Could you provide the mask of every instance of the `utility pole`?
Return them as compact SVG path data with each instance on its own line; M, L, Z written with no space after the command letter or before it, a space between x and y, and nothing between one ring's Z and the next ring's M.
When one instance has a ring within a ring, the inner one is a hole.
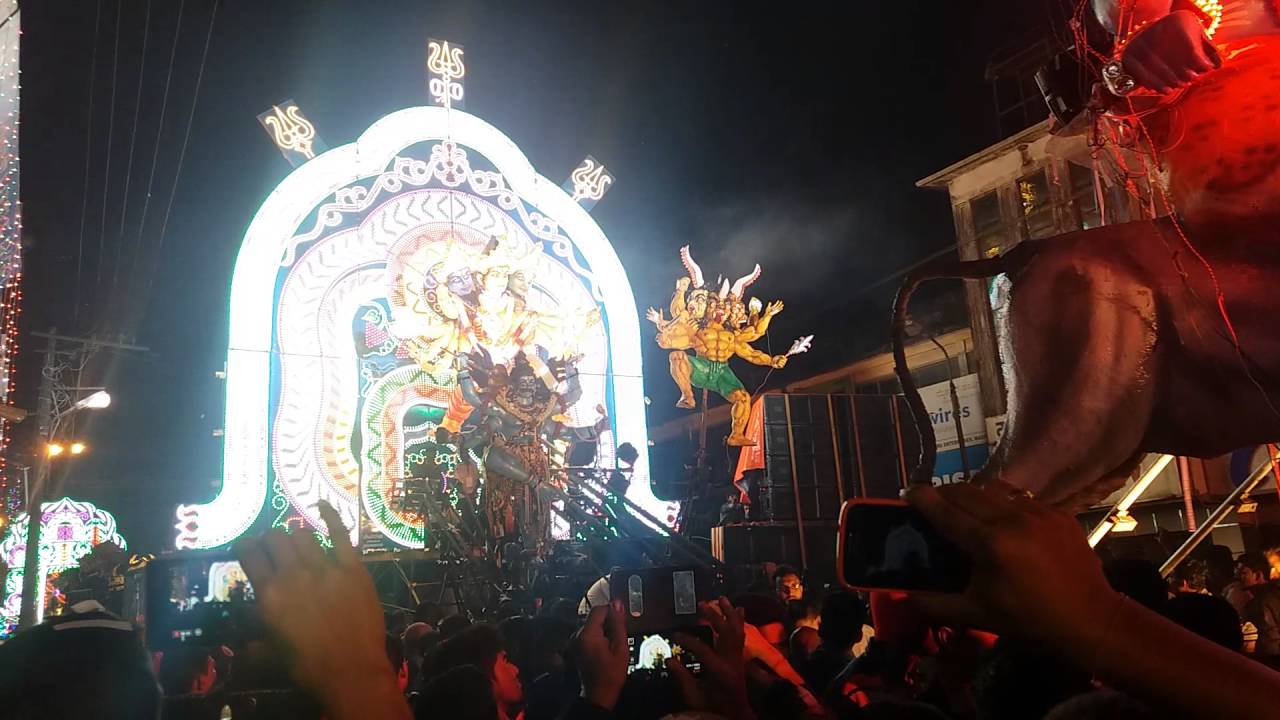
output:
M146 353L148 348L120 342L58 335L55 328L46 333L32 332L33 336L46 340L37 408L37 464L34 483L28 483L27 504L28 524L26 540L19 629L24 629L35 624L38 612L37 601L44 595L40 584L44 579L39 567L39 547L43 505L47 494L52 459L49 450L55 439L61 420L79 409L73 395L85 388L78 387L79 375L89 358L102 348ZM77 385L69 387L62 382L61 375L71 364L62 364L63 359L75 361Z

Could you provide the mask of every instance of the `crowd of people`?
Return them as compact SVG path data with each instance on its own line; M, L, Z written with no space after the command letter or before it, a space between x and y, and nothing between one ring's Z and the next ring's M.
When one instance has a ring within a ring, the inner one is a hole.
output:
M332 510L323 512L336 546L327 554L310 534L273 533L241 542L236 551L255 588L264 633L245 648L182 646L148 657L134 626L92 602L81 603L0 646L0 716L18 718L396 718L454 718L482 720L580 720L678 717L773 718L1249 718L1268 717L1280 689L1280 675L1272 669L1280 652L1280 591L1268 557L1217 548L1184 564L1171 583L1150 563L1133 559L1103 562L1086 543L1075 519L996 485L915 489L910 498L942 534L971 554L972 581L964 595L861 594L808 583L799 569L775 566L767 582L698 606L698 619L712 630L708 643L691 634L674 637L687 654L665 659L665 668L630 671L625 609L602 593L546 604L537 613L504 612L505 617L470 618L424 602L410 615L384 612L369 577Z

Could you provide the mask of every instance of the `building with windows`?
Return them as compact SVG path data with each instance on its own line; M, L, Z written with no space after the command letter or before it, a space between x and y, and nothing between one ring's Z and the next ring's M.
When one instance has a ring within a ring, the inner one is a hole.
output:
M918 187L947 191L952 209L959 257L964 260L994 257L1025 240L1038 239L1143 217L1142 197L1102 179L1095 171L1095 160L1084 135L1061 137L1050 134L1051 121L1046 119L918 181ZM981 377L983 404L991 414L1002 414L1005 408L995 340L991 322L990 281L966 280L965 294L973 339L973 368Z
M1027 74L1006 63L989 71L989 79L1005 88L1006 109L997 91L997 113L1002 125L1020 128L1000 141L918 181L918 187L946 192L952 209L958 254L963 261L994 257L1023 242L1166 214L1152 172L1140 157L1090 146L1088 132L1062 133L1041 102L1038 121L1028 125ZM1130 532L1119 543L1152 544L1157 533L1176 535L1192 530L1265 454L1249 447L1232 455L1208 460L1181 458L1163 465L1117 529ZM977 373L990 442L994 443L1006 411L1005 389L995 337L989 280L963 280L969 325L964 370ZM1264 502L1260 511L1232 518L1213 533L1213 541L1237 549L1280 541L1280 531L1271 538L1261 524L1280 509ZM1080 518L1089 527L1107 517L1110 510L1136 483L1137 477ZM1156 466L1157 456L1147 456L1138 475ZM921 386L937 379L916 373Z

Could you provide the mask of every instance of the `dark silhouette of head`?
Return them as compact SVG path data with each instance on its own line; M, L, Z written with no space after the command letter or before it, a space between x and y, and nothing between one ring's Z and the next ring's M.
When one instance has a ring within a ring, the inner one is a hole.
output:
M130 623L102 610L97 604L90 601L74 606L71 612L19 633L0 647L0 706L5 717L17 720L77 720L81 718L100 720L146 720L157 718L160 710L161 692L138 634ZM91 604L96 607L79 611L74 609Z
M443 617L443 611L439 604L431 601L423 601L418 604L413 613L413 622L417 622L426 623L437 628Z
M1177 569L1175 576L1179 584L1178 590L1188 592L1199 592L1207 589L1208 581L1208 565L1203 559L1191 558L1184 561Z
M1219 594L1226 585L1236 579L1234 558L1230 548L1223 545L1211 545L1204 556L1208 573L1208 589L1215 594Z
M435 657L436 677L454 668L466 665L474 666L482 670L491 681L491 689L496 703L510 706L519 703L524 698L518 670L508 657L506 641L497 628L486 624L480 624L469 627L439 644Z
M833 592L824 597L821 613L821 622L818 632L823 644L835 647L850 648L862 638L862 628L866 619L866 611L861 601L856 595L846 592Z
M414 704L414 717L423 720L441 718L449 718L459 720L495 720L498 716L498 709L492 691L490 678L480 668L470 665L461 665L438 675L428 682Z
M1057 705L1073 696L1092 690L1090 673L1062 661L1046 648L1002 637L981 661L975 682L975 699L978 720L1001 720L1005 718L1040 718Z
M1112 589L1123 594L1144 607L1159 611L1168 597L1167 586L1155 564L1141 558L1118 558L1104 563L1104 573Z
M1270 568L1269 562L1263 553L1252 552L1242 554L1238 560L1238 570L1240 579L1246 587L1264 583L1268 580Z
M1102 690L1076 696L1060 704L1045 716L1043 720L1154 720L1157 716L1140 703L1123 694L1108 690Z
M1224 599L1215 596L1196 593L1180 593L1165 604L1164 611L1165 616L1182 627L1233 651L1241 652L1243 648L1243 637L1239 617L1232 605Z
M616 458L627 466L633 466L640 456L637 450L630 442L624 442L617 447L615 454Z
M452 615L442 619L437 627L441 636L441 640L447 640L453 636L458 634L472 625L471 620L464 615Z

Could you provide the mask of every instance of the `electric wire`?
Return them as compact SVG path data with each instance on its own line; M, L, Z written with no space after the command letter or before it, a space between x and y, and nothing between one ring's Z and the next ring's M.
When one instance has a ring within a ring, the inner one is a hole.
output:
M112 84L107 141L106 167L103 185L103 195L100 226L100 235L98 253L96 260L95 291L101 284L103 265L102 261L105 245L105 228L108 196L110 184L111 151L114 128L114 116L116 101L116 95L120 22L123 0L117 3L117 15L115 25L115 34L113 55Z
M81 302L81 286L82 282L84 234L87 214L87 198L89 186L89 175L91 167L93 114L96 84L96 72L97 56L100 33L100 25L102 0L97 0L96 7L93 47L91 57L89 81L88 118L86 124L86 137L85 164L76 267L75 300L72 328L78 327L78 319Z
M138 260L142 253L142 244L153 186L158 157L163 136L164 124L174 64L180 36L185 0L180 0L167 72L165 82L152 157L137 236L135 242L128 282L128 287L133 287L138 267Z
M146 55L148 46L150 21L152 4L151 0L147 0L137 90L135 96L135 113L133 118L125 180L117 239L115 260L113 264L112 282L109 296L113 294L118 282L121 250L124 243L124 232L127 216L132 167L135 153L137 130L145 75Z
M210 17L206 38L197 75L190 114L179 156L171 191L160 233L158 244L154 252L157 259L160 257L165 243L168 223L180 180L183 165L198 102L201 85L219 4L219 0L215 0ZM156 273L149 273L148 278L147 290L144 296L148 302Z

